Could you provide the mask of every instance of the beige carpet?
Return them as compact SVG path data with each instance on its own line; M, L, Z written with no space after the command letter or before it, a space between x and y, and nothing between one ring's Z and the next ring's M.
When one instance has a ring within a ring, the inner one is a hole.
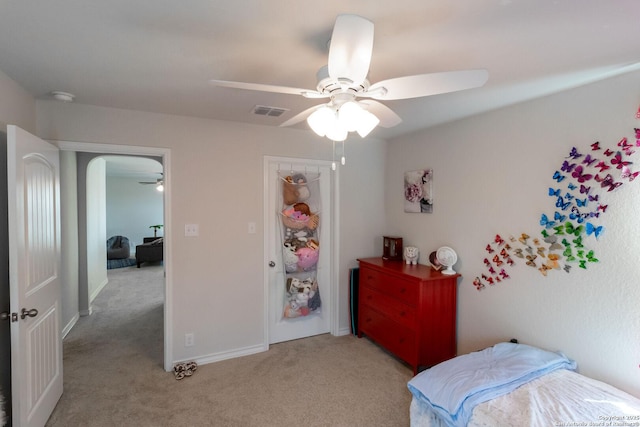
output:
M412 370L367 340L348 336L336 337L325 335L273 345L268 352L200 366L193 376L177 381L172 373L162 370L162 266L144 266L140 269L132 267L109 271L109 283L94 302L94 314L79 321L64 341L64 394L46 426L296 426L408 426L410 397L406 384L412 375Z

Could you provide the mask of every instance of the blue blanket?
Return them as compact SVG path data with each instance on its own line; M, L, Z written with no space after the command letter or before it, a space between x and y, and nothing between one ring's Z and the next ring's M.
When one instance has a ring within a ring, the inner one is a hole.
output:
M450 426L467 426L475 405L503 395L532 380L557 369L575 369L576 363L561 354L547 351L521 344L501 343L484 350L460 356L441 363L419 374L409 381L408 388L417 399L430 407Z

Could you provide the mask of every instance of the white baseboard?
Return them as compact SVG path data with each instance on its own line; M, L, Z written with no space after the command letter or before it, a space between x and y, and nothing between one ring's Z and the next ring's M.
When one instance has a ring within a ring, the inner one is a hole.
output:
M336 336L340 336L349 335L351 334L351 328L349 327L345 327L347 328L343 328L339 329L337 334L336 335Z
M234 358L246 356L270 350L268 345L257 345L223 352L186 359L172 361L171 367L179 363L194 361L199 365L204 365ZM351 331L350 327L339 329L337 336L351 335Z
M89 298L90 303L92 303L98 295L108 283L108 278L105 278L105 279L96 289L90 296L90 300Z
M63 340L75 325L78 322L80 315L78 312L77 314L73 316L73 317L62 330L62 338Z
M181 360L177 360L172 363L172 367L177 364L190 361L195 361L199 365L203 365L216 362L263 352L268 350L268 346L260 345L247 347L224 352L216 353L188 359Z
M92 314L92 307L90 307L86 310L83 310L79 311L79 315L82 317L89 316Z

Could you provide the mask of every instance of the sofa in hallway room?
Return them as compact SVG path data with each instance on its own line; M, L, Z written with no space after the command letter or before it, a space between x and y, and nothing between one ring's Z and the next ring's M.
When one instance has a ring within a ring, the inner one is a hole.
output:
M140 268L141 264L145 262L152 262L163 261L163 238L161 237L156 239L155 239L136 246L136 263L138 268Z

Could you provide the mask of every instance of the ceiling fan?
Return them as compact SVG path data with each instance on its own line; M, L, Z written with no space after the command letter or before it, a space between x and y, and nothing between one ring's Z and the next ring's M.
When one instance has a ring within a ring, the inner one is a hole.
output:
M163 179L161 178L159 178L155 181L139 181L140 184L155 184L153 185L163 184Z
M357 131L363 138L378 125L388 128L397 125L403 120L388 107L379 101L415 98L451 92L483 86L488 79L488 71L482 69L442 72L407 76L389 79L372 84L367 80L373 47L374 24L366 18L352 14L342 14L337 16L329 46L328 65L321 68L317 74L317 90L263 84L216 80L210 80L211 84L217 86L278 93L301 95L307 98L330 98L329 102L309 108L281 124L281 127L290 126L307 119L308 124L318 135L327 137L335 141L344 141L349 131Z
M148 185L156 185L156 189L159 191L163 191L164 189L164 181L163 177L162 177L160 178L159 178L154 181L139 181L139 184ZM162 176L164 174L160 173L161 177Z

